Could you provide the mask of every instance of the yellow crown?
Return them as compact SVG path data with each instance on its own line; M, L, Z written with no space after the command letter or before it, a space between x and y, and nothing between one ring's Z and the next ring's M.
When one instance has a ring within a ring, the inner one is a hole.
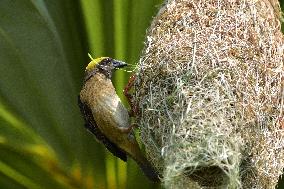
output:
M87 65L86 70L89 71L95 68L95 66L99 63L104 59L108 58L110 57L98 57L100 58L92 59L92 61Z

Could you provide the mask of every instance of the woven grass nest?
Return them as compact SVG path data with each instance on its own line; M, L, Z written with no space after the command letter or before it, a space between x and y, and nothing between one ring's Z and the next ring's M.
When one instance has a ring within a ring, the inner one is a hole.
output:
M283 35L280 29L280 8L277 0L170 0L165 2L148 30L144 49L139 62L137 74L134 86L134 101L138 106L140 112L137 121L140 125L142 142L145 146L147 156L163 177L163 183L166 189L187 188L193 189L206 188L217 188L274 189L284 166L284 130L283 126L284 98Z

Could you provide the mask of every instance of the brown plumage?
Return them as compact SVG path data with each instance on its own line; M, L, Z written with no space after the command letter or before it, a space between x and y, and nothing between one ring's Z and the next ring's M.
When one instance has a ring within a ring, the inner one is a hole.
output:
M81 112L84 116L86 128L96 136L97 140L104 144L107 149L114 155L125 161L127 160L127 155L133 158L141 168L147 177L154 181L158 181L159 179L156 172L141 151L135 137L131 126L130 125L130 120L127 109L123 105L120 100L111 81L112 73L118 68L125 66L126 64L107 57L93 60L87 67L86 72L85 81L79 96L78 101Z

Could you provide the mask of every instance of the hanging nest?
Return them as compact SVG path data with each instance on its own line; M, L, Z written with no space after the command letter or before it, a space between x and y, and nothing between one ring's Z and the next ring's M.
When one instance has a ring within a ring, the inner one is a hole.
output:
M283 36L280 29L280 8L277 0L230 0L226 1L214 0L169 0L164 4L148 29L145 47L140 60L134 87L134 102L138 105L139 113L137 120L141 129L141 137L146 149L147 156L156 168L163 176L163 183L167 189L186 188L194 189L203 188L215 188L274 189L282 172L284 162L284 122L283 118L284 106L284 95Z

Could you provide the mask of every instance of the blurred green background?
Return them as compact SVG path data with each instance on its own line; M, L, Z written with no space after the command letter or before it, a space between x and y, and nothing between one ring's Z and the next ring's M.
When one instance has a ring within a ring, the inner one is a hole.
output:
M88 56L89 51L93 57L102 56L108 56L134 64L138 61L144 41L146 28L149 27L152 18L157 12L162 0L82 0L78 1L62 0L0 0L0 189L7 189L120 189L155 189L161 187L148 181L134 162L130 160L127 164L115 158L101 145L95 141L93 136L84 129L83 122L77 106L77 97L81 87L84 69L90 60ZM129 73L122 71L118 71L115 76L114 82L120 95L128 79Z

